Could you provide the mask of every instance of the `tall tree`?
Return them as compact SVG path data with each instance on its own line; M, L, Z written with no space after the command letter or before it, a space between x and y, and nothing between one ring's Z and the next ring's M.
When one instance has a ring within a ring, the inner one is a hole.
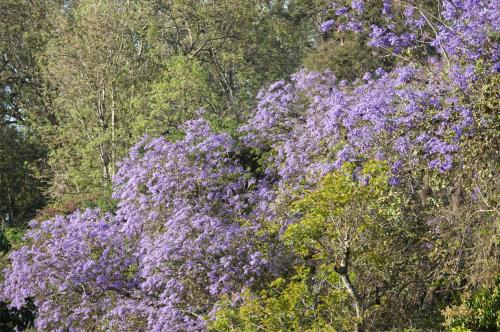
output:
M24 226L35 215L36 211L44 205L45 201L43 190L45 185L39 170L43 168L44 151L39 145L32 141L25 131L19 128L3 124L0 124L0 217L1 227L10 226Z
M51 108L50 101L46 94L46 84L43 79L36 56L44 47L47 40L47 32L51 29L47 19L48 7L45 2L15 1L7 0L0 3L0 12L2 12L2 19L0 23L0 29L2 33L0 37L0 116L3 122L22 124L28 124L32 118L39 116L54 120L50 113Z
M315 21L318 17L320 5L325 1L265 1L261 0L241 1L227 0L213 1L176 0L174 1L156 1L156 11L165 25L161 26L163 44L170 52L199 60L209 72L212 87L224 101L216 110L220 115L235 112L241 117L244 108L249 106L250 100L263 84L288 76L296 70L311 40L315 38L317 27Z
M46 78L56 87L56 97L54 101L57 125L50 128L52 150L51 165L54 176L52 193L55 198L68 193L78 194L87 193L93 189L107 186L115 172L116 163L128 147L130 135L130 121L132 117L129 105L131 98L142 82L147 80L149 62L141 34L146 27L144 13L136 2L125 2L84 0L76 3L65 11L55 11L52 18L55 23L55 37L49 43L43 57L46 68L45 72Z
M0 12L2 12L0 43L0 218L2 226L24 226L28 220L34 216L37 209L42 207L47 199L44 194L46 170L46 156L44 144L36 134L32 126L35 119L40 122L48 121L54 123L55 119L51 111L50 99L47 95L47 85L42 76L36 56L44 47L47 37L45 33L50 26L47 20L48 8L46 2L14 1L7 0L0 3Z

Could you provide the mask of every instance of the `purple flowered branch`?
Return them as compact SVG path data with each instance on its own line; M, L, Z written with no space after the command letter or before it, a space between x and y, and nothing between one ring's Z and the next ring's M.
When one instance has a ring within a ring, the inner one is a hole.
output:
M437 8L440 13L433 13L428 11L415 0L396 1L392 0L382 0L380 6L380 15L385 23L377 25L371 24L364 19L363 14L365 9L364 0L353 0L349 5L342 1L331 1L332 18L322 23L320 29L324 32L335 30L340 31L349 30L370 36L369 45L386 49L396 54L400 54L403 50L425 44L432 46L450 62L450 57L464 58L469 61L474 61L482 57L487 57L493 59L494 67L498 67L499 53L498 44L492 40L492 35L499 32L500 26L499 20L500 5L498 1L484 0L444 0L441 7ZM402 11L402 19L395 20L394 15L395 10ZM401 32L395 31L403 23L406 31Z

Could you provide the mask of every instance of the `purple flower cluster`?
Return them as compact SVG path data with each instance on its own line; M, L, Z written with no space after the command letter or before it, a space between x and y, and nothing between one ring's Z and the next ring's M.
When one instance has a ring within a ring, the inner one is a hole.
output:
M273 173L279 179L278 186L284 190L295 189L303 183L315 184L317 179L348 161L361 161L374 158L388 159L395 163L405 159L407 165L429 160L429 167L445 172L452 167L453 155L458 149L458 140L474 122L472 113L449 97L454 95L455 90L444 73L429 73L422 69L406 66L387 73L380 69L373 73L368 73L354 85L338 82L332 72L319 73L303 71L294 75L289 83L261 92L256 112L251 120L241 129L246 132L246 144L256 147L271 147L273 152L267 159L268 173Z
M201 318L208 313L220 294L236 290L245 283L251 283L258 272L262 262L251 241L252 225L248 223L245 210L249 208L249 182L251 178L232 156L235 151L234 141L225 133L219 134L212 132L205 120L190 121L184 126L185 138L176 142L170 142L162 138L150 139L146 138L132 149L128 158L124 160L114 180L115 186L114 197L119 200L118 219L122 221L123 232L132 238L137 238L139 268L137 274L141 282L139 286L148 320L148 330L175 330L175 326L183 326L189 330L202 329L205 323Z
M135 264L135 258L131 253L124 236L119 231L120 226L111 215L91 210L77 212L67 217L58 217L38 224L32 223L32 230L27 233L26 238L29 244L10 254L12 265L6 274L2 289L3 297L10 299L13 306L20 307L25 304L25 298L33 298L38 311L36 325L37 330L62 330L62 326L72 326L74 331L87 331L95 323L114 315L114 311L121 299L121 293L127 293L136 286L137 280L126 272Z
M234 141L226 134L213 133L205 121L199 120L185 124L185 138L176 142L170 142L162 138L152 139L145 138L130 151L129 157L124 160L114 180L115 184L114 197L119 201L117 215L100 215L98 211L78 212L67 217L57 217L34 226L27 236L28 245L11 254L12 266L7 272L2 294L16 307L23 305L25 298L34 297L38 310L37 327L42 330L55 330L70 326L77 330L87 331L97 324L104 329L163 331L202 330L205 325L205 317L222 294L237 291L245 284L251 284L266 263L253 244L254 225L245 215L252 205L249 201L251 178L234 158Z
M415 34L411 33L395 34L397 33L392 32L391 27L385 28L374 25L372 25L370 35L370 40L368 44L369 46L385 48L390 49L397 54L408 48L414 44L416 40Z
M473 62L485 57L490 58L496 63L499 59L500 53L500 49L498 44L492 36L499 33L500 29L500 2L492 0L461 0L449 1L443 1L443 9L441 14L445 19L447 24L442 24L437 26L438 33L432 43L436 48L440 47L449 55L469 62Z
M320 27L320 30L323 32L327 32L331 30L335 24L335 21L333 20L330 20L323 22Z
M500 51L498 45L493 36L499 32L500 26L500 5L498 1L490 0L443 0L438 16L411 2L403 2L391 0L384 0L382 4L381 15L385 24L381 25L372 25L363 18L365 6L364 1L352 1L349 7L344 6L344 1L332 1L332 7L337 9L334 16L321 25L323 31L328 31L335 20L341 17L349 20L344 29L365 33L370 36L369 45L375 47L387 49L397 54L406 49L424 45L431 46L444 57L472 61L487 57L493 60L494 65L499 62ZM397 21L393 14L395 7L402 9L403 17ZM407 27L401 31L401 22ZM340 24L338 30L343 30Z

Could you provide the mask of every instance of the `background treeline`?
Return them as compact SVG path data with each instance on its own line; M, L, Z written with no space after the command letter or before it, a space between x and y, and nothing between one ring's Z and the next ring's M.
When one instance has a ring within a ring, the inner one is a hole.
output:
M199 108L205 109L221 127L234 127L251 109L255 94L263 84L291 75L318 46L321 37L317 29L322 1L68 1L34 1L2 0L1 43L1 165L2 177L0 213L3 222L10 226L23 226L40 208L51 206L43 212L50 216L56 211L68 211L83 205L108 204L110 181L116 170L116 163L142 135L176 135L179 123L191 118Z
M240 127L258 106L258 92L278 80L286 81L302 68L317 71L332 70L338 81L359 84L367 73L383 67L387 72L400 65L426 66L440 51L426 45L395 56L388 50L366 46L370 36L345 29L322 31L319 26L332 15L329 0L67 0L0 0L0 207L2 266L8 265L5 253L23 245L22 235L31 219L43 220L90 206L112 213L118 208L111 196L111 180L118 170L117 164L145 134L175 140L183 138L181 124L202 114L216 132L223 131L240 138ZM444 175L420 166L401 175L402 183L393 190L379 165L371 163L365 171L374 179L367 188L347 176L354 173L355 164L322 180L313 192L276 202L277 210L292 211L302 217L284 233L274 224L263 224L263 252L285 255L275 259L281 265L236 300L225 298L218 302L218 318L208 327L214 330L303 330L333 326L362 330L363 326L439 329L443 324L450 329L494 330L500 326L500 304L498 196L499 120L498 113L498 74L484 75L459 102L471 106L489 125L462 141L457 167ZM339 228L361 240L353 251L355 276L328 265L329 255L339 249L333 241L323 245L324 234L335 238ZM0 330L31 327L36 310L30 303L21 310L0 307ZM264 150L245 150L238 158L259 178L266 165L272 142ZM364 211L378 210L371 221L364 224L333 225L324 222L331 214L348 221ZM374 2L362 12L367 25L384 22L380 14L383 2ZM365 303L340 287L341 277L355 279ZM440 3L422 0L409 2L438 17ZM367 311L362 325L352 311ZM289 108L305 109L310 105L301 100ZM323 202L339 204L332 211L323 209ZM404 31L402 20L394 29ZM425 123L433 131L433 122Z

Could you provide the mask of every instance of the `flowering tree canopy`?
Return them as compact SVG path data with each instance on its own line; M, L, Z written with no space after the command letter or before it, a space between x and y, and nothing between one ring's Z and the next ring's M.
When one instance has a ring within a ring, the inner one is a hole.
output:
M294 74L289 81L277 81L259 93L255 112L240 129L240 139L214 131L204 119L187 122L182 129L184 136L176 141L144 137L121 163L114 179L113 197L117 202L117 211L113 214L89 210L33 224L26 236L26 245L9 256L12 262L2 286L2 297L18 308L30 297L38 308L36 327L41 330L109 330L194 331L207 329L207 321L214 319L218 301L233 297L238 301L242 289L256 287L266 280L266 272L276 271L261 248L268 238L264 235L262 223L277 217L280 197L304 195L304 190L314 189L323 178L348 162L353 175L353 185L349 176L342 179L362 192L366 191L355 174L360 165L372 160L385 160L390 167L389 184L397 185L401 175L419 164L443 174L453 169L463 141L488 125L466 97L486 77L497 75L499 50L495 36L499 31L499 2L491 0L445 0L437 14L411 1L383 1L377 5L386 23L375 26L363 18L368 2L357 0L352 2L336 1L326 10L327 20L319 27L326 35L335 29L370 35L369 46L387 49L391 55L401 60L394 68L381 68L353 82L339 81L330 70L321 73L304 70ZM257 171L245 163L242 153L252 149L258 151L260 167ZM280 225L284 230L292 223L304 218L300 211L290 211L295 217Z

